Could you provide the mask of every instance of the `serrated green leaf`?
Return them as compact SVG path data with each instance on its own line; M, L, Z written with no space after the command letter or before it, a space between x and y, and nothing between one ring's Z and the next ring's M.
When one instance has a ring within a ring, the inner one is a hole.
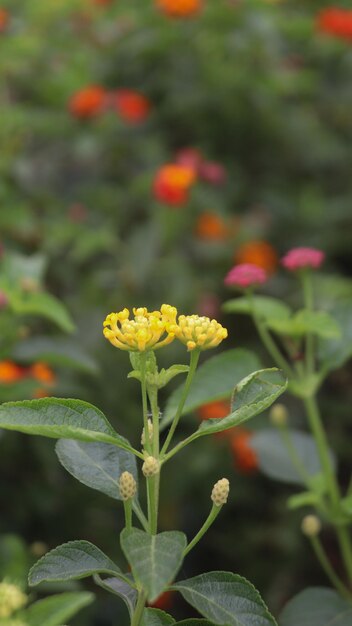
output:
M20 342L15 348L12 354L13 358L22 362L43 361L51 365L55 365L69 367L76 370L93 374L98 373L98 365L90 355L84 350L79 342L73 338L68 339L64 337L56 337L36 336Z
M236 383L247 375L260 367L260 364L256 355L247 350L238 348L224 352L209 359L202 365L198 369L193 379L190 391L183 410L183 414L188 413L209 402L215 401L230 396ZM164 417L161 424L162 428L167 426L172 420L178 405L183 388L182 384L170 397L166 407Z
M187 543L186 537L182 532L174 531L165 532L155 535L150 535L143 531L134 528L130 530L124 529L121 534L121 546L128 561L131 566L134 578L145 590L149 602L155 601L164 590L169 583L173 581L181 565L183 559L182 555Z
M54 582L79 579L91 576L97 573L101 573L113 575L121 574L121 570L98 548L89 542L82 540L76 540L61 545L44 555L30 570L28 580L30 586L35 586L43 582Z
M222 308L226 313L252 314L252 306L253 304L257 316L264 320L277 319L287 319L291 316L291 311L290 307L280 300L272 297L259 295L253 297L251 301L245 296L236 298L226 302L223 304Z
M84 441L99 441L113 444L126 450L133 451L128 441L116 433L102 412L91 404L80 400L55 398L44 398L37 400L29 400L5 403L0 406L0 428L22 432L27 434L40 435L52 438L66 438Z
M267 321L267 326L276 333L294 337L301 337L308 333L311 333L324 339L337 338L341 335L341 330L337 322L326 311L316 311L302 310L297 312L294 316L288 319L278 319Z
M59 626L75 615L83 608L92 603L94 599L94 594L87 592L74 592L70 593L63 593L49 597L34 603L27 609L25 618L27 626Z
M120 500L120 494L118 484L119 477L125 471L130 472L134 477L137 483L138 475L135 456L129 452L112 445L98 442L89 443L75 440L65 439L60 439L56 445L56 453L61 463L70 474L87 486L97 490L115 499Z
M153 608L146 608L143 613L142 621L140 626L169 626L176 623L172 616L161 610Z
M202 422L196 432L192 437L196 438L200 436L222 431L239 425L268 408L286 389L287 382L279 370L272 368L257 371L248 376L239 383L235 388L233 396L232 411L229 415L223 418L210 419Z
M259 593L249 581L242 577L229 572L216 571L194 577L174 584L170 587L180 592L186 601L199 611L203 616L217 624L229 626L277 626L275 620L270 614Z
M138 592L126 582L130 577L129 573L124 575L124 579L117 578L115 577L102 579L98 574L94 574L93 578L96 584L110 593L117 596L122 599L125 603L129 612L130 616L132 617L137 600L138 596Z
M342 599L334 590L326 588L318 587L306 589L293 598L286 606L281 614L279 622L281 626L350 626L352 622L352 608L351 604Z

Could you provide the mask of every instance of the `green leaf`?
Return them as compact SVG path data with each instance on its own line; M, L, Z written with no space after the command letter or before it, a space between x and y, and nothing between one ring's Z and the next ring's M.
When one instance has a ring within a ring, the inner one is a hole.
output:
M193 437L196 438L200 436L222 431L237 426L258 414L268 408L285 390L287 385L287 381L282 375L280 371L274 368L257 371L248 376L239 383L235 388L233 396L232 411L229 415L223 418L210 419L202 422Z
M165 532L155 535L150 535L143 531L134 528L130 530L124 529L121 534L121 546L128 561L131 566L134 578L143 588L146 592L148 601L151 602L155 601L164 590L169 583L173 581L181 565L183 559L182 555L187 543L186 536L181 532L175 531Z
M302 507L310 506L317 507L322 502L320 497L317 493L306 491L294 495L288 498L287 505L290 510L294 510L298 509Z
M187 602L199 611L203 616L217 624L229 626L272 626L276 625L275 619L271 616L258 591L245 578L229 572L215 571L176 583L171 588L179 591Z
M186 619L176 623L175 626L215 626L214 622L209 622L211 621L204 619L192 618L190 619Z
M189 394L184 407L183 414L188 413L207 403L228 397L230 396L236 383L251 372L261 366L255 354L247 350L238 348L224 352L209 359L198 369L194 377ZM167 426L172 420L178 405L183 388L183 385L172 393L166 406L165 413L161 427Z
M341 335L341 331L337 322L325 311L318 311L300 310L291 319L279 319L267 321L267 325L270 329L279 334L296 337L301 337L308 333L311 333L324 339L337 338Z
M279 622L281 626L351 626L352 620L352 608L351 604L342 599L336 592L328 588L318 587L306 589L293 598L286 606L281 614Z
M97 442L89 443L75 440L65 439L60 439L56 445L56 453L61 463L70 474L87 486L102 492L115 499L120 500L120 494L118 484L119 477L125 471L131 472L137 482L138 475L135 456L126 450L120 449L113 445Z
M328 370L332 370L341 367L352 355L352 298L346 298L335 305L332 311L334 318L342 329L342 333L340 338L327 341L320 341L318 349L319 358L322 362L322 366Z
M251 438L250 444L256 453L260 470L266 475L279 481L297 484L305 484L302 478L292 460L291 455L286 445L282 435L275 429L263 429L253 434ZM305 469L306 473L312 476L319 474L322 470L316 443L314 437L306 433L295 430L289 430L288 433L294 453ZM330 453L332 461L334 458L331 452Z
M55 323L60 328L64 331L70 333L75 330L75 326L65 306L54 296L45 292L17 292L11 290L6 293L9 300L9 304L14 313L21 315L35 315L44 317Z
M352 518L352 495L348 495L348 496L342 499L340 503L343 510L348 516L351 520Z
M102 579L98 574L94 574L93 578L96 584L107 591L117 596L122 599L125 603L129 612L130 616L132 616L134 611L135 606L137 601L138 595L137 591L126 582L130 576L129 574L125 574L123 579L112 577L114 578L108 578Z
M148 608L144 610L142 619L141 626L170 626L171 624L175 624L175 620L172 616L161 610L153 608Z
M116 433L101 411L87 402L72 399L50 398L42 398L44 399L5 403L0 406L0 428L22 432L27 434L40 435L52 438L63 438L76 439L82 441L99 441L113 444L129 451L133 450L128 441Z
M290 317L291 313L290 307L280 300L269 296L254 296L250 302L247 297L243 296L226 302L221 308L227 313L252 314L252 303L255 309L256 315L264 320L287 319Z
M54 582L79 579L91 576L96 573L113 574L111 575L121 574L121 570L98 548L89 542L82 540L76 540L61 545L44 555L31 569L29 573L28 581L31 586L37 585L43 582Z
M94 594L86 592L73 592L71 593L63 593L49 597L34 603L27 610L25 614L25 618L27 626L59 626L75 615L83 608L92 603L94 599Z
M51 365L69 367L73 369L91 374L96 374L99 370L97 364L91 356L82 348L80 343L73 338L68 339L64 337L56 337L36 336L20 342L15 348L12 354L13 358L22 362L44 361Z

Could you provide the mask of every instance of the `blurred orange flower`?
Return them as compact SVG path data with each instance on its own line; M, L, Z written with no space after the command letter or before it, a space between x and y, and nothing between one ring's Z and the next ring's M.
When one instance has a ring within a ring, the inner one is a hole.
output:
M276 252L272 245L265 241L253 240L242 245L238 248L234 257L235 264L252 264L262 268L269 274L272 274L277 268L279 260Z
M29 369L28 374L40 382L48 385L52 385L55 383L56 379L55 375L52 369L45 363L41 362L34 363Z
M228 232L226 224L222 218L215 213L208 212L204 212L199 216L196 224L196 228L195 233L200 239L207 240L220 241L226 239Z
M123 120L130 123L142 123L149 115L151 106L149 100L144 96L136 91L125 89L120 89L115 92L114 97L114 103L117 111Z
M230 412L230 401L226 400L213 401L215 402L208 403L202 406L198 410L198 415L201 420L205 420L209 419L226 417Z
M347 39L352 41L352 10L332 6L322 10L318 14L316 24L318 31L333 35L342 38Z
M0 361L0 383L11 384L17 382L23 378L25 374L25 372L23 368L16 364L12 361L8 360Z
M3 8L0 8L0 33L6 30L7 27L9 22L9 14L7 10Z
M93 4L100 6L107 6L111 4L113 0L92 0L93 2Z
M231 440L231 447L235 464L238 470L239 470L243 473L253 473L258 467L258 460L255 451L250 446L250 440L252 436L251 432L241 428L235 427Z
M165 14L170 17L188 17L193 15L199 13L203 5L203 0L155 0L157 8L161 10Z
M163 593L152 603L148 605L151 607L156 608L164 610L169 609L172 607L173 601L173 594L171 591L167 591Z
M191 186L196 181L196 173L192 168L176 164L166 164L159 169L155 176L153 184L153 189L156 199L169 205L180 206L184 205L188 200L188 193Z
M90 118L98 115L104 110L107 99L107 94L105 89L98 85L92 85L77 92L72 96L69 102L69 109L72 115L78 118Z

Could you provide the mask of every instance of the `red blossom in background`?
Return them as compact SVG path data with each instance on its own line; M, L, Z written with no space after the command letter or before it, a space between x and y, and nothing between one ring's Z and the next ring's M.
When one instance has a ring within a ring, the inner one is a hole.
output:
M231 439L231 448L235 465L240 472L245 473L252 473L258 469L258 460L255 451L250 446L250 440L253 435L250 431L238 427L234 429L234 433Z
M282 258L281 263L283 267L290 271L294 271L307 268L318 269L324 261L325 255L323 251L314 248L306 247L301 247L297 248L293 248Z
M148 606L159 609L166 610L171 608L173 603L173 594L171 591L167 591L163 593L154 601L155 602L149 604Z
M189 191L196 178L196 172L191 168L176 164L168 164L161 167L156 174L153 183L153 189L156 199L169 205L176 206L182 206L187 203L189 196Z
M203 4L203 0L155 0L156 7L162 12L169 17L173 17L177 18L190 17L199 13L202 8Z
M237 264L253 264L265 270L268 274L272 274L277 268L279 259L276 250L266 241L254 240L242 244L237 250L234 259Z
M133 124L143 123L149 115L151 107L149 100L143 95L133 90L125 89L119 89L112 96L113 105L120 116L124 121Z
M198 238L203 240L212 241L221 241L227 238L228 233L228 229L225 221L220 216L215 213L209 212L205 212L198 216L196 224L195 233Z
M0 33L5 31L9 23L10 16L7 10L3 8L0 8Z
M214 161L203 161L200 166L199 173L200 178L209 183L215 185L220 185L224 183L227 176L225 168L219 163Z
M346 39L352 42L352 9L345 9L337 7L329 7L324 9L318 13L316 23L317 30L323 33L334 35L341 38Z
M230 402L227 400L220 400L208 403L200 407L197 412L201 420L213 419L215 418L217 419L225 417L230 414Z
M241 288L245 288L262 284L267 281L267 274L262 268L252 264L247 263L238 265L232 268L225 278L224 283L228 286L232 286Z
M71 98L68 105L71 113L74 117L85 119L94 117L103 112L106 107L107 101L107 93L105 89L98 85L91 85L75 93Z

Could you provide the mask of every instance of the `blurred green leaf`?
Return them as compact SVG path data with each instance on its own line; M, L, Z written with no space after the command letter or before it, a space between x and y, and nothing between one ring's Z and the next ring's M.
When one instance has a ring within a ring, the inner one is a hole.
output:
M279 299L267 296L253 296L251 300L246 297L241 297L225 302L222 307L226 313L234 313L251 315L252 311L252 304L255 309L257 315L264 320L287 320L291 315L291 308Z
M36 602L29 607L25 614L25 618L27 626L59 626L75 615L83 608L92 603L94 599L94 594L87 592L73 592L71 593L64 593L52 596Z
M279 618L280 626L350 626L352 617L352 605L340 597L337 592L331 589L320 587L306 589L293 598L285 607Z
M50 365L67 367L91 374L96 374L98 370L98 366L96 362L84 349L78 339L61 337L34 336L22 341L15 346L12 354L14 359L24 362L44 361Z

